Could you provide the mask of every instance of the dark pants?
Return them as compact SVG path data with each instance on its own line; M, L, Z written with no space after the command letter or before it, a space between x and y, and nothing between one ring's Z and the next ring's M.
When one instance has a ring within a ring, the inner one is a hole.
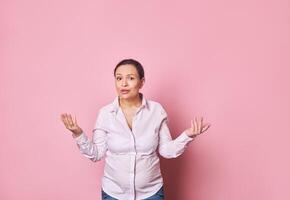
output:
M153 195L152 196L145 199L143 200L164 200L164 194L163 185L158 192L157 192ZM102 190L102 200L118 200L114 198L109 195Z

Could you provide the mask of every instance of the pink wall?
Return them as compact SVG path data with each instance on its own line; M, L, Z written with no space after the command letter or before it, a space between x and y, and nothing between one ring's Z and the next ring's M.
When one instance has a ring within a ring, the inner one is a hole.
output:
M115 96L113 69L117 62L124 58L135 58L145 66L146 84L142 90L147 98L160 102L167 109L173 137L189 126L193 116L204 116L205 120L212 124L211 128L192 143L181 157L171 160L162 160L165 183L166 200L258 200L283 200L290 199L290 189L289 122L290 108L289 103L290 45L289 41L290 29L290 5L288 0L266 1L251 0L237 1L219 1L211 0L189 1L123 1L13 0L4 0L0 2L1 27L0 36L1 134L0 157L0 200L29 200L95 200L100 199L100 184L104 161L95 164L81 155L70 134L61 123L60 115L63 111L77 115L79 123L90 137L98 109L103 105L112 101Z

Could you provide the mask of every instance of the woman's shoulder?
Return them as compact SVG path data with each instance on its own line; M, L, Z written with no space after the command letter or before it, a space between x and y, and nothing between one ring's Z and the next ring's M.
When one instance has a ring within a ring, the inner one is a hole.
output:
M108 104L104 104L100 106L99 111L99 112L106 113L111 112L113 109L114 108L112 103L106 103Z
M112 110L113 106L112 108L112 103L105 103L107 102L103 103L105 102L102 103L97 106L96 107L95 111L97 114L98 115L103 114L101 115L108 113Z
M148 102L150 108L159 112L161 112L161 114L166 114L166 110L164 106L159 101L151 100L151 99L146 101Z
M156 107L160 107L158 108L162 107L162 104L159 102L155 100L149 99L147 99L147 103L148 103L152 106Z

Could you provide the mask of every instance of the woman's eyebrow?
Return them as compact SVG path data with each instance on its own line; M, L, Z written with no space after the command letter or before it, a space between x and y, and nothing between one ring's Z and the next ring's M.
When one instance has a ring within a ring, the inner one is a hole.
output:
M135 76L137 74L127 74L127 76L130 75L134 75ZM117 73L116 75L123 75L118 73Z

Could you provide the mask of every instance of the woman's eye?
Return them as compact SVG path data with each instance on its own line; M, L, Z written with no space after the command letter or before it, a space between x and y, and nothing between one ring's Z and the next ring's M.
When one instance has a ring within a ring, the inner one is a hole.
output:
M119 80L122 78L118 77L115 79Z

